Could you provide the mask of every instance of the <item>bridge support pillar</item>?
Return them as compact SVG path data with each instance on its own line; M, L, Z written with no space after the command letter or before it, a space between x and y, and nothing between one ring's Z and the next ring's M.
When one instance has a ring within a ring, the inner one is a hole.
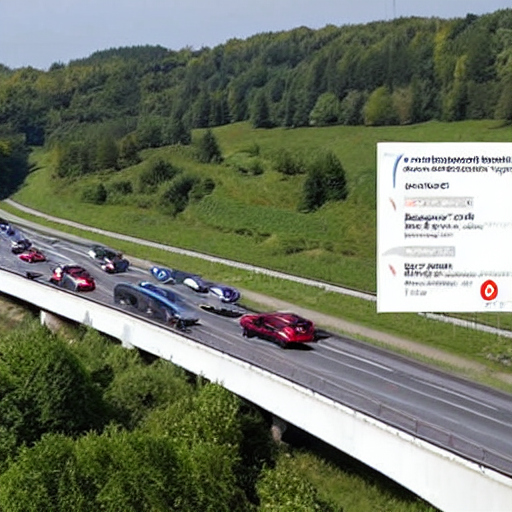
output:
M287 423L282 419L277 416L273 415L272 417L271 434L274 441L279 444L283 442L282 438L287 428Z
M53 313L49 312L45 310L40 310L40 323L48 328L51 332L56 333L64 327L67 322L61 317Z

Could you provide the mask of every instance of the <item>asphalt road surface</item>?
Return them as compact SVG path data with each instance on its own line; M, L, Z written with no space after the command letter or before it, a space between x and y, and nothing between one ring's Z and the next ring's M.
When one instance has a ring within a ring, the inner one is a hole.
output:
M303 385L321 394L481 464L512 476L512 396L453 376L401 356L354 340L322 331L316 343L285 350L270 342L256 338L244 338L237 319L198 309L199 324L188 329L186 335L200 342ZM25 275L27 271L41 273L37 280L44 285L51 286L48 281L53 267L60 263L76 263L85 267L96 280L97 288L92 292L81 292L84 297L115 307L112 290L117 282L137 283L142 280L155 281L146 269L131 266L127 273L113 275L104 273L87 254L88 245L62 240L28 230L22 230L27 237L46 254L48 262L32 264L26 263L10 252L10 240L4 233L0 233L0 266ZM182 285L168 285L188 298L192 304L197 304L197 293Z

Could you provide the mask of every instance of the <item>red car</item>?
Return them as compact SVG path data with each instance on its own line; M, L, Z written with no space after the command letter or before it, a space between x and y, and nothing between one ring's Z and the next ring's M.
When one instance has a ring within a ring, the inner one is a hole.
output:
M44 254L39 250L35 248L31 248L18 255L20 256L17 256L22 260L29 263L43 262L47 260Z
M291 343L302 343L315 342L315 326L311 321L292 313L288 313L274 312L276 313L252 314L246 314L240 318L240 324L243 329L243 335L247 337L258 336L275 342L283 348L287 348Z
M83 267L72 264L67 265L58 265L53 271L52 277L50 279L51 282L65 289L76 291L93 291L95 288L95 282L93 278Z

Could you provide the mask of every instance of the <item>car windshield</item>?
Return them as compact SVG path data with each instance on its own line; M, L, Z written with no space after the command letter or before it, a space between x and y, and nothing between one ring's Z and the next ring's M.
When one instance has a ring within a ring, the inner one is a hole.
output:
M151 285L149 284L150 285L146 285L143 287L166 298L172 302L176 304L184 304L184 301L181 299L182 298L170 290L165 289L160 287Z
M71 275L75 277L82 277L87 278L90 276L89 275L86 270L80 267L68 267L67 272Z

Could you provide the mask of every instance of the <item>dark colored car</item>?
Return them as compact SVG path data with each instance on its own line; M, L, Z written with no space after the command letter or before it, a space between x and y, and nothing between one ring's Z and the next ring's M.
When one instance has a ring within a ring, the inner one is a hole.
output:
M99 264L102 270L108 273L118 273L127 271L129 267L129 261L123 257L122 253L101 245L93 245L88 251L88 255L95 260L95 262Z
M240 319L240 324L243 330L243 335L247 337L257 336L275 342L284 349L293 343L307 343L316 341L315 334L315 326L312 322L293 313L288 313L274 312L276 313L250 314L243 315Z
M195 310L186 303L183 298L171 290L146 282L142 282L137 285L126 283L120 283L115 286L114 291L114 303L128 306L145 315L156 320L182 328L186 326L195 324L200 320Z
M11 244L11 251L15 254L20 254L29 249L32 245L32 244L29 240L25 238L22 238L17 240L13 240Z
M27 250L21 253L18 257L22 260L29 263L43 262L47 260L45 256L40 250L33 247L32 247Z
M92 276L81 266L72 264L62 264L53 269L53 273L50 279L50 282L68 290L79 291L93 291L95 288L95 282Z

